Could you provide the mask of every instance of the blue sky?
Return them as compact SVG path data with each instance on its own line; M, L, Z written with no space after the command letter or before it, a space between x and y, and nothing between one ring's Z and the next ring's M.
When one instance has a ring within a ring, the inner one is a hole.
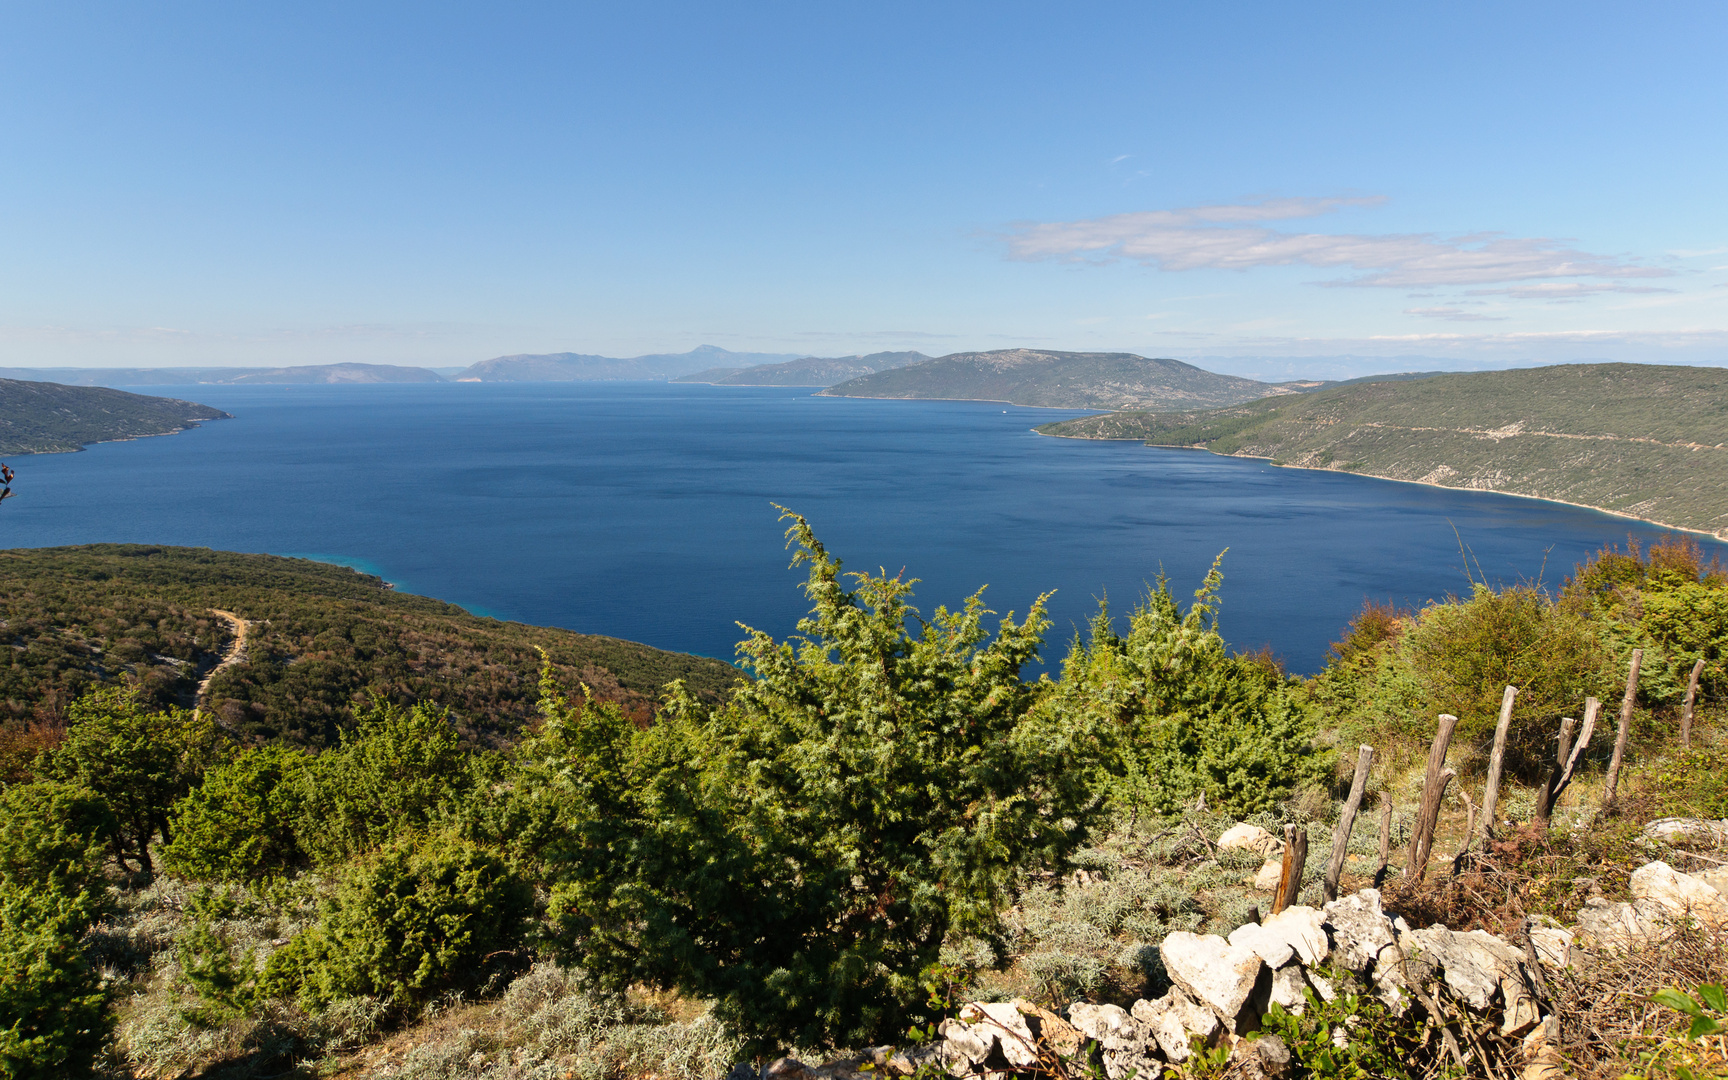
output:
M346 4L7 5L0 17L0 365L276 364L351 361L453 365L505 353L571 350L626 355L716 344L730 349L835 354L909 347L933 353L1014 346L1131 350L1254 375L1347 375L1419 365L1475 367L1585 359L1725 364L1728 348L1728 7L1721 4L1108 4Z

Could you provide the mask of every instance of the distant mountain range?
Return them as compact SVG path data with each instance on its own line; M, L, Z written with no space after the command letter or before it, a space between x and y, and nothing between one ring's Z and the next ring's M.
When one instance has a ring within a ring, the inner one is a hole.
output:
M1334 385L1316 393L1273 398L1202 411L1119 412L1042 425L1043 434L1079 438L1136 440L1163 446L1203 447L1215 453L1271 459L1274 464L1334 470L1443 486L1519 494L1563 501L1728 538L1728 410L1728 369L1607 363L1562 365L1506 371L1435 374L1415 380L1392 377Z
M198 425L198 421L231 418L229 413L190 401L141 395L103 387L68 386L40 381L0 379L0 454L12 455L77 451L87 444L174 433Z
M496 357L461 368L431 368L378 364L347 363L266 368L0 368L0 378L89 386L365 384L464 382L672 381L732 386L824 387L831 396L1000 400L1023 405L1110 409L1191 409L1233 404L1279 394L1305 392L1340 384L1322 381L1271 383L1213 373L1183 362L1119 353L1085 353L1022 349L960 353L934 358L910 350L835 357L735 352L705 344L686 352L621 358L579 353L523 354ZM1422 377L1406 374L1375 379Z
M1128 353L1087 353L1008 348L1000 351L956 353L858 377L823 390L823 395L873 398L994 400L1021 405L1073 408L1194 409L1236 404L1274 395L1317 389L1322 383L1271 384L1210 372L1177 360L1148 358Z
M809 356L781 363L760 364L748 367L718 367L679 377L672 381L737 386L830 386L863 376L930 360L928 356L919 352L880 352L871 354L829 358Z
M629 358L617 358L577 353L525 354L498 357L473 364L456 375L456 381L514 382L626 380L667 380L714 368L742 369L754 365L773 364L800 359L797 354L737 353L710 345L702 345L683 354L653 354Z
M83 386L214 385L261 384L360 384L434 382L444 381L437 373L425 368L355 363L269 368L0 368L0 378Z

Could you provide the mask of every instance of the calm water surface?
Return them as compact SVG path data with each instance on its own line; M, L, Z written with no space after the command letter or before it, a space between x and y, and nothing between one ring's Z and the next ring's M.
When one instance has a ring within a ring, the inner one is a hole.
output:
M15 458L17 496L0 511L0 547L127 541L301 555L347 563L482 614L630 639L730 659L742 622L784 637L805 608L771 501L799 510L852 569L885 567L921 579L915 603L927 613L986 584L991 608L1022 613L1039 592L1055 589L1048 659L1056 659L1106 594L1121 613L1162 569L1185 598L1225 547L1223 633L1239 648L1269 645L1298 671L1316 670L1328 644L1367 598L1413 605L1468 589L1459 537L1492 581L1560 580L1580 558L1607 543L1658 532L1605 514L1514 497L1450 491L1126 443L1089 443L1034 436L1031 425L1081 413L966 402L889 402L812 397L809 390L616 383L149 388L226 409L237 417L174 436L96 446L82 453Z

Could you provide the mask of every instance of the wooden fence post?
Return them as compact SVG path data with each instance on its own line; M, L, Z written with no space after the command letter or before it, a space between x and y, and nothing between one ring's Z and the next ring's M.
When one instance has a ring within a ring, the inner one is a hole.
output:
M1447 788L1456 775L1454 769L1446 768L1442 772L1435 786L1435 794L1431 810L1423 808L1423 842L1421 854L1421 861L1414 876L1417 881L1421 881L1425 875L1428 862L1432 855L1434 835L1442 801Z
M1512 716L1514 700L1518 692L1518 687L1506 686L1504 693L1490 758L1481 812L1481 838L1485 841L1493 833L1498 799L1502 776L1505 748ZM1466 837L1466 850L1477 839L1475 830L1471 830L1471 834Z
M1308 835L1306 829L1286 824L1286 858L1285 871L1275 903L1276 911L1282 911L1296 902L1300 895L1301 883L1308 851Z
M1389 861L1391 826L1393 808L1389 793L1383 796L1381 810L1377 868L1374 879L1376 889L1381 887L1387 872Z
M1627 680L1619 717L1618 731L1604 787L1603 806L1606 807L1614 802L1620 772L1624 757L1637 689L1642 656L1642 649L1633 649L1631 656Z
M1684 699L1681 720L1681 736L1682 748L1689 750L1691 746L1690 738L1696 698L1701 674L1705 664L1704 658L1699 658L1692 669Z
M1553 809L1561 791L1561 782L1572 747L1571 741L1576 719L1569 717L1563 717L1559 731L1555 764L1551 765L1538 795L1535 817L1535 822L1544 829L1548 827Z
M1431 746L1425 776L1421 803L1412 837L1410 866L1406 871L1406 875L1421 880L1425 873L1427 860L1432 848L1432 832L1438 817L1441 799L1452 774L1445 767L1446 756L1459 718L1449 714L1440 714L1439 728Z
M1274 892L1273 903L1273 915L1280 913L1285 905L1285 897L1291 872L1295 850L1295 826L1290 824L1283 825L1284 840L1281 869L1279 883Z
M1350 791L1334 831L1332 849L1323 881L1323 897L1327 903L1337 898L1337 885L1347 854L1347 850L1354 824L1364 793L1375 751L1370 745L1359 745L1358 760Z
M1601 703L1595 698L1587 698L1584 721L1576 746L1570 742L1575 721L1571 718L1563 718L1558 740L1556 762L1551 767L1545 782L1538 794L1535 820L1544 830L1548 827L1553 810L1560 795L1572 780L1591 739Z

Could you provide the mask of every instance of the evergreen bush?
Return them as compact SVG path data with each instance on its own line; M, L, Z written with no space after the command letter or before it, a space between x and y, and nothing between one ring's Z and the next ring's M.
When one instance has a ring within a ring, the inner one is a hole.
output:
M561 808L552 913L557 951L616 986L641 981L716 1000L716 1015L759 1050L792 1045L861 1045L897 1037L928 998L920 974L936 963L949 931L988 934L1026 870L1058 864L1084 841L1101 808L1085 782L1101 750L1096 734L1034 707L1051 685L1019 678L1046 625L1042 598L1019 624L1008 616L992 640L978 594L956 613L939 607L927 623L907 603L913 583L894 576L852 575L856 590L843 587L840 563L822 547L803 518L788 513L795 562L810 568L804 592L815 606L788 643L754 631L739 649L751 677L727 706L712 710L676 693L656 726L639 732L604 711L552 702L546 732L524 755L540 764L518 797Z
M173 840L161 851L165 866L174 873L194 881L252 881L302 865L305 860L295 829L303 826L304 780L309 761L303 753L280 743L242 751L235 759L210 769L200 786L176 803L172 814Z
M78 939L88 920L92 902L87 894L68 895L53 888L20 886L0 883L0 1076L8 1080L53 1080L89 1074L112 1026L99 974L84 960Z
M45 780L13 785L0 792L0 883L21 888L48 888L66 895L102 893L102 864L114 839L117 823L107 801L88 788L59 781Z
M1330 770L1330 755L1314 748L1315 718L1290 680L1273 664L1260 658L1230 654L1216 628L1222 574L1216 561L1185 614L1162 578L1130 616L1127 635L1116 634L1105 605L1093 622L1088 641L1075 641L1065 661L1058 692L1045 701L1045 708L1060 715L1085 717L1114 736L1113 775L1094 778L1122 812L1170 815L1204 797L1210 808L1239 816L1269 809L1296 790L1323 780Z
M261 982L264 993L274 996L294 995L310 1010L350 996L371 995L399 1006L421 1005L442 992L482 987L490 976L507 967L507 956L520 946L533 903L532 891L498 855L447 834L404 834L373 855L349 865L332 897L322 905L319 922L272 955Z
M277 807L297 806L294 836L299 848L321 865L334 864L384 845L402 830L423 830L454 811L475 780L468 755L444 711L423 703L407 709L384 701L359 711L356 729L343 733L340 745L320 753L302 768L284 766L283 780L296 790L274 798Z
M165 842L172 838L169 814L173 805L197 784L205 767L225 751L224 741L212 723L182 709L146 713L132 693L118 688L100 688L73 703L65 740L44 758L42 775L88 789L103 798L114 815L113 852L124 870L130 858L146 878L154 871L148 847L159 832Z

